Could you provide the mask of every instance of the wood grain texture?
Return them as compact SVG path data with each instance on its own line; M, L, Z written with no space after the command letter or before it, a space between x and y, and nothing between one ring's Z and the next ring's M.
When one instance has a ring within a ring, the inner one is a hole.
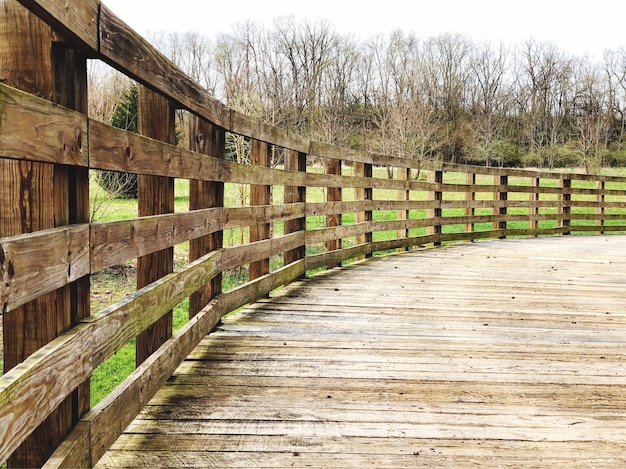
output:
M213 333L205 338L100 461L98 467L169 465L248 467L498 467L573 466L618 467L626 464L626 438L624 340L626 325L621 287L626 279L626 238L622 236L510 239L463 244L376 258L323 273L295 283L235 315L227 317ZM379 278L385 278L385 289L377 288Z
M101 0L86 0L78 2L60 2L52 0L19 0L21 4L50 24L54 29L61 32L65 37L94 50L98 48L99 41L98 18Z
M90 143L90 166L94 168L137 173L146 175L175 177L209 181L221 181L224 177L223 163L217 155L206 155L189 150L164 142L111 127L90 119L89 125Z
M258 119L252 118L234 110L230 110L230 125L227 129L233 132L250 137L264 142L282 147L286 149L302 152L309 152L310 140L289 131L269 125Z
M2 312L6 312L35 299L42 295L62 287L90 273L89 266L89 225L85 224L47 230L6 238L0 238L0 305Z
M80 114L0 83L0 157L33 161L87 166L87 118Z
M223 208L210 208L195 211L172 214L157 215L105 223L95 223L91 225L91 267L93 273L105 268L167 248L174 246L185 241L219 232L223 227Z
M224 208L224 228L231 228L249 226L260 223L270 223L280 221L290 221L302 218L305 213L305 203L290 203L281 205L238 207L232 207Z
M280 254L286 251L295 249L305 243L305 232L296 232L290 234L243 245L223 248L221 268L224 270L254 262Z

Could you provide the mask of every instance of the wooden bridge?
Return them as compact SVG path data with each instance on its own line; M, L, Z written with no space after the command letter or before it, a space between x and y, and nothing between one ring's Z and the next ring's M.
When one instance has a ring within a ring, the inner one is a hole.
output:
M4 375L0 377L0 459L11 467L168 466L397 466L618 466L624 464L624 315L626 178L412 161L385 155L364 154L324 145L256 121L218 103L97 0L4 0L0 11L0 302L2 306ZM119 130L87 117L87 60L102 60L140 83L139 135ZM139 174L138 217L113 222L91 223L89 214L90 170L124 171ZM137 258L137 291L100 311L92 311L90 275ZM90 406L90 377L107 359L131 341L136 341L137 369L102 401ZM252 146L249 165L225 160L226 134L245 136ZM174 145L174 110L183 109L191 114L188 145ZM189 211L174 211L175 178L189 180ZM232 184L249 192L250 205L226 207L223 191ZM173 334L171 309L189 299L189 321ZM250 280L225 292L222 273L246 268ZM173 248L188 242L190 261L174 271ZM224 245L227 230L243 232L242 243ZM271 167L271 154L284 154L284 165Z
M622 289L626 280L626 236L490 241L379 258L297 282L274 296L224 320L215 332L207 336L101 460L99 467L173 466L222 467L622 467L626 462L626 419L624 335L626 331Z

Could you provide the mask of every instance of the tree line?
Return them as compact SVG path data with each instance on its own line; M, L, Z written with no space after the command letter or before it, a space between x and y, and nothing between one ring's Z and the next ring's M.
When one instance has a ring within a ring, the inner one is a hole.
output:
M151 41L177 65L228 106L276 126L292 130L318 141L364 151L417 159L440 159L452 162L506 166L567 167L578 166L594 171L603 166L626 165L624 142L626 103L626 49L607 50L600 61L569 54L554 44L530 39L519 45L479 43L458 34L447 33L426 38L398 31L364 40L337 33L328 21L309 22L279 17L270 28L251 22L237 25L231 33L212 37L197 32L152 34ZM92 114L107 122L129 85L121 76L100 73L90 75L92 95Z

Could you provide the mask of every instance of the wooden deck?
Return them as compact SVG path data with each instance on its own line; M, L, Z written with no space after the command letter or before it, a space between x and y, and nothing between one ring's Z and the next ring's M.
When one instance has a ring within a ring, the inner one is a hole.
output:
M290 286L274 296L224 320L218 330L206 338L100 462L100 466L293 467L620 467L626 466L626 236L568 237L480 242L394 255L327 272Z

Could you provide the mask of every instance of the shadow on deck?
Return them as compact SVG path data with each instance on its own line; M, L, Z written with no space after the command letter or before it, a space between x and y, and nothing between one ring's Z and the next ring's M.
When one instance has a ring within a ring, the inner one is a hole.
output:
M229 318L194 351L102 460L100 466L342 467L351 466L381 467L574 466L616 467L626 465L626 317L623 292L626 285L626 236L570 236L472 243L379 258L318 275L295 284Z

